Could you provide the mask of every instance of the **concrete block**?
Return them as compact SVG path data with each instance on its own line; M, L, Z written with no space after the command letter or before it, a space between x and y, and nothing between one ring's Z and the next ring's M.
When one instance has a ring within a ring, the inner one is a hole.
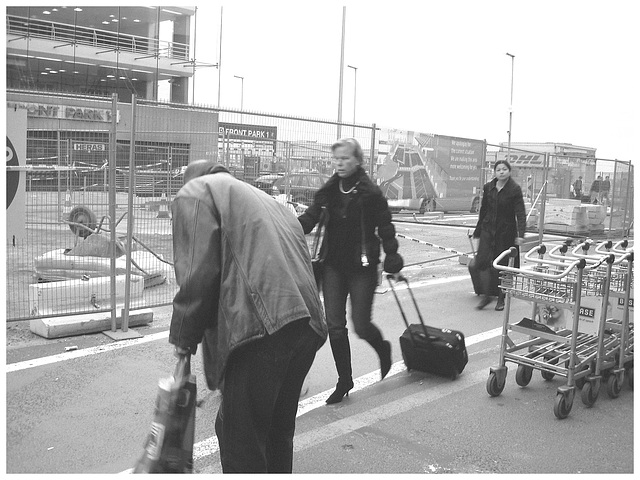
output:
M587 209L579 204L577 205L546 205L544 222L547 223L560 224L572 226L589 226L589 220L587 214Z
M111 295L110 277L98 277L85 280L71 280L43 283L29 284L29 307L32 316L47 315L53 315L59 313L82 313L110 305ZM144 286L144 278L132 275L130 285L130 299L142 297ZM116 287L116 303L124 303L126 281L126 275L116 275L115 279Z
M103 332L103 331L111 329L111 312L97 312L95 313L54 317L47 317L30 320L30 330L37 335L48 339ZM143 309L129 311L128 326L133 327L147 325L153 321L153 311L148 308ZM116 322L117 328L122 328L122 311L119 307Z

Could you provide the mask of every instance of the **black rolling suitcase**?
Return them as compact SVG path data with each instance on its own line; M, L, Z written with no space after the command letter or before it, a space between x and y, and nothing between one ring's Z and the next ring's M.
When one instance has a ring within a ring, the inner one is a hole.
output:
M497 276L491 274L491 269L488 269L481 271L476 268L475 250L472 238L472 235L468 235L471 246L473 256L470 259L468 263L468 269L476 295L484 294L482 285L490 285L490 290L487 294L494 296L498 296L500 292L498 283Z
M468 361L468 356L462 332L447 329L431 327L425 325L416 301L405 277L399 275L396 281L404 281L406 284L417 312L420 324L409 324L392 282L393 275L388 275L387 277L407 329L402 334L399 339L403 360L408 370L417 370L455 379L464 369Z

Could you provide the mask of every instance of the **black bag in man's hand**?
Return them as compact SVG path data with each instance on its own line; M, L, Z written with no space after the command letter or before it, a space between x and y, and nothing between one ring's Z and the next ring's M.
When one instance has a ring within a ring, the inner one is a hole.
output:
M196 383L195 375L191 374L190 363L190 354L179 357L173 377L160 379L158 393L156 400L154 418L145 445L143 454L134 468L133 473L193 473L193 447L195 435Z

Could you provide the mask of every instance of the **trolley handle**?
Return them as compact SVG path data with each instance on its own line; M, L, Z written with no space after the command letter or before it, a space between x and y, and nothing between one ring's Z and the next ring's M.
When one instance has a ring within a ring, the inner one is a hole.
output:
M559 258L561 260L554 260L544 259L543 256L547 248L543 245L534 248L529 251L524 255L525 259L531 262L541 264L546 266L551 265L562 267L568 266L567 260L571 260L573 265L577 259L573 258L569 258L562 256L555 255L555 258ZM555 247L550 251L554 252L565 247L564 245L560 245ZM540 254L539 255L538 259L533 256L536 253Z
M598 252L597 247L596 248L596 252L600 253L597 255L589 255L585 253L580 253L578 250L582 249L585 252L589 250L590 244L585 242L585 244L581 244L576 247L572 250L572 255L578 258L584 258L587 262L591 263L595 263L599 266L612 255L616 256L610 252Z
M611 240L602 243L595 247L597 252L604 253L608 253L612 252L620 255L628 252L629 246L630 243L628 239L624 239L613 244ZM633 245L629 248L633 249Z
M543 279L548 279L557 280L566 277L575 268L584 269L586 265L586 261L583 259L578 259L568 264L560 262L552 262L558 264L561 266L566 266L565 270L557 274L551 274L530 270L526 270L498 264L508 255L514 256L517 255L517 249L514 247L511 248L502 252L493 262L493 266L495 269L519 274L524 274L529 277L537 277ZM531 250L537 250L537 248Z

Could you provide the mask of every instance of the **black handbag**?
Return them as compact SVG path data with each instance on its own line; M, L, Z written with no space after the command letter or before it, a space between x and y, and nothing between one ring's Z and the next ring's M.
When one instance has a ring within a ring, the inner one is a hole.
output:
M326 240L326 232L329 219L329 214L326 206L322 206L320 217L317 225L311 250L311 259L315 281L320 291L322 287L322 277L323 263L326 258L327 243Z
M193 473L193 448L195 436L196 382L195 375L191 374L190 361L190 354L179 357L173 377L165 378L160 380L152 424L144 446L144 452L133 469L133 473Z

